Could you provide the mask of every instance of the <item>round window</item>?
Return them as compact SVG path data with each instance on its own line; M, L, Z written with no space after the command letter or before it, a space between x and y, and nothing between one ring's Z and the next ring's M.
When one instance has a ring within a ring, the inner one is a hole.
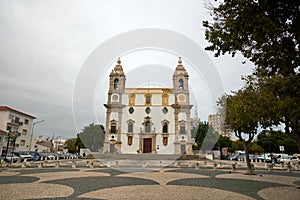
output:
M145 110L145 111L148 115L151 111L150 107L147 107Z
M134 111L134 108L132 107L129 108L129 112L131 115Z
M168 110L165 106L162 110L163 113L166 114L168 113Z

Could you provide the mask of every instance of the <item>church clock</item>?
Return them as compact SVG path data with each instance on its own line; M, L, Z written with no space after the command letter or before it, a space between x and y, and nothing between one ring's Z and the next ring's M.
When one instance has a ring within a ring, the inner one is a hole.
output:
M114 102L118 102L119 100L119 96L117 94L113 94L112 97L112 101Z

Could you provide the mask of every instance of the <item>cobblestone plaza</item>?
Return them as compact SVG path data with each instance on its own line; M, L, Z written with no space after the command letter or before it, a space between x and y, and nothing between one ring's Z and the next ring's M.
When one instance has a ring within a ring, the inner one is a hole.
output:
M284 170L275 169L271 171L269 170L255 170L256 175L244 175L245 171L241 169L234 170L230 169L222 168L213 169L208 167L207 169L191 167L182 164L181 167L146 167L141 170L136 169L131 172L113 167L84 167L78 168L66 167L52 168L48 167L44 168L2 168L0 172L0 199L299 199L300 193L300 175L299 171L288 172Z

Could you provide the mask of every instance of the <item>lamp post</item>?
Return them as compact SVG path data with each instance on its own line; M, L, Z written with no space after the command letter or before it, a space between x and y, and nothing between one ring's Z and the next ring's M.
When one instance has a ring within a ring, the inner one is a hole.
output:
M39 120L41 121L34 122L32 128L31 137L30 138L29 151L31 150L32 141L34 130L34 128L36 124L44 122L44 120Z
M268 142L269 153L271 153L270 139L271 134L268 130L266 133L266 137L268 138L266 138Z

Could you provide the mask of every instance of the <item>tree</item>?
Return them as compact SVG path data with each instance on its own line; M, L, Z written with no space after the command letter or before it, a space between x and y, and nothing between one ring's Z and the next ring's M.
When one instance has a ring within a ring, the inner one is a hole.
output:
M244 57L249 59L256 65L258 69L263 68L266 74L283 74L281 75L295 74L297 69L300 65L299 47L300 39L300 13L299 11L300 1L296 0L224 0L216 7L212 7L213 22L203 21L203 25L207 28L205 33L206 39L212 44L205 49L215 52L215 56L219 56L223 54L228 53L235 57L237 52L241 52Z
M286 135L298 145L298 151L300 152L300 92L300 74L293 75L283 76L276 75L269 77L265 77L257 76L253 82L256 84L259 89L259 97L260 107L262 111L261 122L260 120L261 125L265 128L270 127L273 125L277 125L284 124L284 128Z
M257 141L256 141L252 142L249 144L249 153L254 154L259 154L263 152L264 152L262 147L260 145L259 146Z
M234 132L235 136L243 143L246 157L246 161L248 170L247 174L252 174L252 168L250 162L248 149L248 145L254 138L257 133L257 129L259 124L259 110L256 105L257 100L256 99L256 90L250 85L246 85L246 87L234 93L234 95L227 95L226 100L226 115L225 120L226 122Z
M196 142L198 147L200 147L200 151L205 152L203 151L215 149L218 139L219 135L218 133L214 131L213 127L212 127L207 123L209 122L200 122L198 126L198 127L195 138L195 142Z
M95 124L93 123L88 126L84 127L84 128L81 133L78 134L79 137L86 148L90 149L90 151L95 152L99 152L100 150L103 146L104 145L105 133L103 125Z
M198 127L195 137L195 141L197 144L197 146L201 147L204 140L204 138L205 138L209 128L209 124L206 122L200 122L198 126Z
M70 153L77 153L76 144L76 139L78 138L69 138L71 139L67 139L65 143L65 148L69 150L67 151Z
M72 138L68 139L65 143L65 148L69 150L67 151L70 153L79 153L80 148L84 148L84 146L81 140L77 134L77 138Z
M234 56L239 52L246 58L253 62L256 67L251 79L260 91L258 107L262 110L260 123L265 128L274 125L284 124L286 134L297 143L300 152L300 112L299 108L300 100L299 92L300 80L300 56L299 52L300 36L300 14L299 9L300 5L300 1L296 0L279 0L275 1L269 0L225 0L220 2L217 7L212 8L213 23L204 20L203 25L207 28L205 34L206 39L212 44L205 49L216 52L214 56L218 56L228 53Z
M268 132L265 130L264 129L257 137L257 144L263 148L264 152L274 152L279 153L280 151L279 146L284 146L284 153L291 154L296 153L298 149L297 150L297 145L294 141L287 137L286 138L286 134L281 131L268 131L269 133L269 135L265 134Z
M244 145L243 142L242 142L239 140L232 142L231 148L230 151L233 152L240 150L243 150L244 149Z

